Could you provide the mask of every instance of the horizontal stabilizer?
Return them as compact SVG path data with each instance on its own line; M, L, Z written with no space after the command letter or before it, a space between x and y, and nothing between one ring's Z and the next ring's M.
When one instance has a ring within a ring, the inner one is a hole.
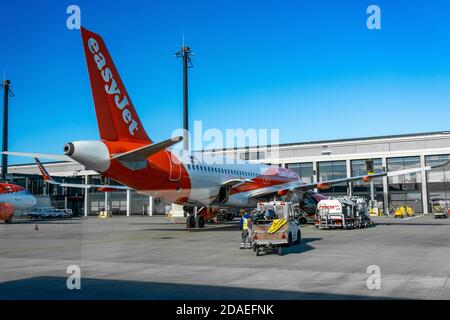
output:
M111 157L111 160L115 160L113 159L129 162L137 161L141 161L146 159L150 156L162 150L166 149L175 144L183 140L183 136L178 136L162 141L162 142L150 144L124 153L116 154Z
M54 180L50 175L38 158L34 157L36 158L34 158L40 172L44 179L44 181L50 184L56 185L60 187L78 188L85 189L96 188L100 189L123 190L130 190L132 189L126 186L107 185L85 184L65 183L61 183Z

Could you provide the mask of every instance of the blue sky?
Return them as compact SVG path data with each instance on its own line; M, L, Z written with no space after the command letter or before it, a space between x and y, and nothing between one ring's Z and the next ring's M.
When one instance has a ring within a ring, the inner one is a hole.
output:
M4 31L0 53L0 72L12 80L15 96L10 102L10 150L61 153L63 145L68 141L98 138L96 119L79 31L71 31L66 28L66 7L71 4L80 5L82 14L82 25L102 36L106 43L148 134L155 141L166 139L182 122L181 62L172 55L180 48L182 33L194 52L194 68L190 70L190 121L203 120L203 128L249 128L280 129L281 143L301 141L446 130L450 130L450 4L447 0L424 1L323 1L263 1L243 0L175 1L19 1L4 2L0 14L0 28ZM366 29L366 9L371 3L381 6L382 30ZM10 162L29 162L29 159L10 158Z

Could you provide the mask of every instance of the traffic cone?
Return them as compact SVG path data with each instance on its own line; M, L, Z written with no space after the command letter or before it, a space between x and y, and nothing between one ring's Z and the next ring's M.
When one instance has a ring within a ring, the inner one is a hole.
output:
M39 229L38 225L36 224L35 223L34 230L38 231Z

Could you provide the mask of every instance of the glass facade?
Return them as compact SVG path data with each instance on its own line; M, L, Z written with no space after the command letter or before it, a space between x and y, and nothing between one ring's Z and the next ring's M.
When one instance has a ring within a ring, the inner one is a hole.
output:
M413 173L411 174L401 175L388 178L389 188L389 201L391 205L391 208L397 208L398 206L405 205L412 207L416 213L423 213L422 192L422 173ZM420 156L415 157L410 157L388 158L387 161L387 171L395 171L420 167Z
M318 162L318 181L324 181L338 179L347 177L346 166L346 161L328 161L324 162ZM328 194L343 195L347 194L347 183L335 185L325 190L321 190L321 193Z
M427 173L427 187L428 195L429 211L432 213L438 212L436 213L447 212L450 208L450 164L433 169ZM431 166L440 164L445 162L450 159L450 155L440 155L438 156L428 156L425 158L427 166Z
M313 181L313 165L312 161L307 163L292 163L286 164L286 167L295 172L299 175L302 181L306 183L312 183Z
M370 183L362 181L354 181L352 183L353 195L365 197L366 199L370 200ZM363 176L368 174L366 161L370 160L368 159L361 160L351 160L351 168L352 176ZM383 178L375 178L374 180L375 198L379 203L383 203L384 207L383 184ZM382 159L378 157L378 159L369 159L373 160L373 170L375 173L379 173L383 172Z

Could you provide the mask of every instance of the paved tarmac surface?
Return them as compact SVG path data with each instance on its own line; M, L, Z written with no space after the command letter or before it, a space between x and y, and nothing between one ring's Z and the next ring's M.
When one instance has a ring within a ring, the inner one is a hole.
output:
M19 221L11 225L0 224L0 299L399 299L450 299L450 220L436 220L429 216L418 216L402 220L384 217L374 219L377 225L368 229L341 231L316 230L313 226L302 226L302 244L288 249L284 256L268 255L258 257L250 250L239 250L240 232L236 221L220 225L209 225L203 230L186 230L183 224L174 224L163 217L118 217L105 221L94 218L45 221L38 222L39 230L34 230L35 221ZM81 267L81 290L69 290L65 284L69 275L65 272L70 264ZM379 266L381 273L381 289L368 290L367 280L370 276L366 269L372 265Z

